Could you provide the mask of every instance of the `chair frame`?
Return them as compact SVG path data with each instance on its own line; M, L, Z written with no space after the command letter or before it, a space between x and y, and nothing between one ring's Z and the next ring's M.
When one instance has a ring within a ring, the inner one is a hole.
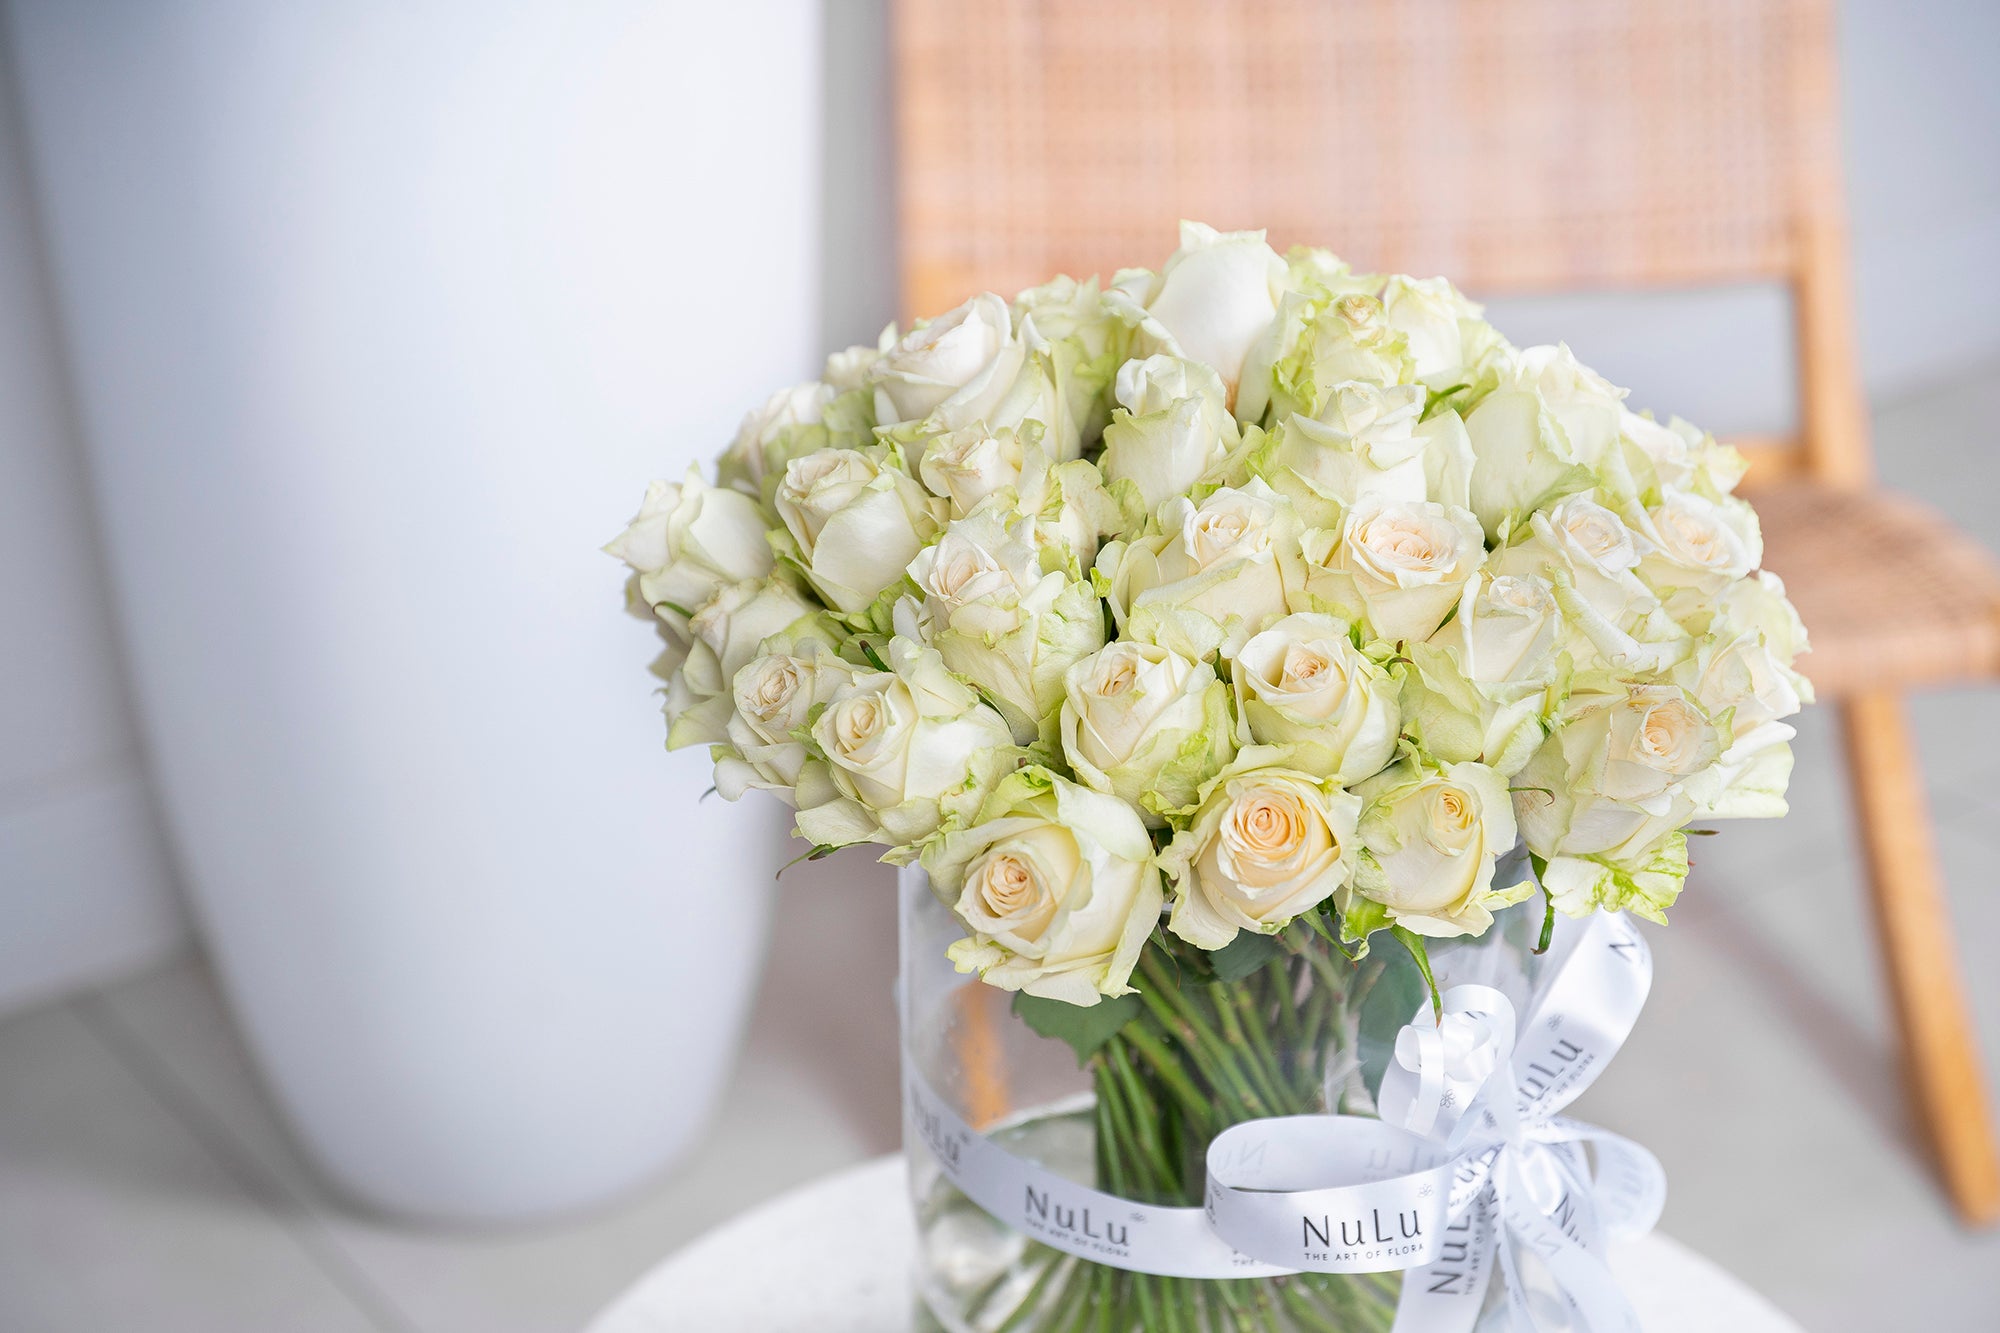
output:
M1794 437L1737 440L1750 460L1749 488L1796 480L1846 491L1868 491L1876 479L1856 353L1844 194L1839 164L1838 95L1832 16L1826 0L1763 0L1762 6L1717 0L1688 7L1719 32L1751 10L1769 11L1783 40L1757 48L1783 63L1781 111L1794 133L1788 193L1790 238L1774 249L1782 257L1741 271L1676 272L1670 257L1620 274L1588 273L1574 283L1517 281L1502 262L1484 290L1553 290L1585 285L1643 288L1696 281L1777 280L1793 297L1800 429ZM2000 1156L1938 866L1923 778L1901 692L1872 688L1844 694L1838 703L1875 920L1911 1087L1948 1191L1963 1219L1981 1224L2000 1220ZM989 129L1015 117L1055 119L1036 98L1052 96L1032 56L1054 50L1064 24L1089 26L1090 19L1040 0L897 0L895 17L899 214L905 310L932 314L968 297L977 286L1022 277L1018 272L988 276L952 229L966 229L951 203L981 164L994 175L1035 170L1031 152L993 150ZM1306 0L1254 0L1227 13L1230 23L1255 23L1257 13L1291 25L1321 17ZM1006 211L1012 185L1031 201L1051 195L1049 182L982 178ZM1466 0L1458 7L1493 32L1523 10L1498 12L1488 0ZM1349 0L1341 15L1358 23L1388 24L1386 0ZM1180 13L1157 22L1215 23L1217 11L1199 0L1174 0ZM1017 61L978 95L960 85L1012 56ZM1206 144L1188 173L1217 172L1212 144ZM1229 198L1205 178L1192 183L1193 198ZM1033 209L1015 209L1012 226L1035 226ZM1565 22L1563 10L1544 7L1542 21ZM1522 98L1548 96L1521 79ZM1327 222L1323 239L1338 240L1337 223Z

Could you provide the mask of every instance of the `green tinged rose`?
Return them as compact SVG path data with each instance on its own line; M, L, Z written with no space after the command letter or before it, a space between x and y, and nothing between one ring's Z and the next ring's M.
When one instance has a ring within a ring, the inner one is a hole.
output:
M1445 937L1482 934L1491 924L1493 911L1531 896L1532 883L1494 887L1497 859L1516 845L1517 832L1505 779L1478 762L1433 766L1412 755L1355 789L1364 804L1357 834L1361 845L1353 885L1340 904L1348 937L1363 938L1373 930L1393 924L1424 936Z
M1034 766L1009 775L992 792L969 827L948 832L924 851L923 862L938 896L955 910L970 936L952 945L948 954L961 971L976 971L987 984L1083 1006L1133 991L1128 980L1149 935L1159 922L1163 896L1150 838L1132 806Z
M997 511L984 510L949 524L938 542L919 553L908 570L923 598L898 607L905 633L934 643L949 668L979 687L1007 719L1018 742L1053 741L1068 668L1104 644L1104 621L1098 600L1088 587L1058 570L1042 574L1032 520L1017 520L1010 529Z
M1156 644L1119 640L1072 665L1065 676L1059 731L1063 754L1083 784L1126 801L1143 811L1146 823L1162 828L1173 814L1192 804L1202 784L1227 763L1233 753L1226 687L1207 663L1192 661Z
M949 820L970 818L995 784L1021 758L1004 719L947 669L936 650L899 636L887 644L888 671L858 672L835 689L808 729L816 751L827 761L825 786L815 790L799 785L797 831L817 846L836 847L864 841L886 844L902 859Z

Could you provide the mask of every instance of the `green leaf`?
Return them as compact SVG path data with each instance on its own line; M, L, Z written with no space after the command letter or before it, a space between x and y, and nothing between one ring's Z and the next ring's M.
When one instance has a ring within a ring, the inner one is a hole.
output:
M1123 1027L1143 1011L1144 1003L1136 994L1102 999L1098 1004L1087 1007L1017 992L1012 1003L1012 1011L1040 1036L1063 1040L1075 1050L1080 1068Z
M1238 981L1257 971L1282 952L1283 947L1278 937L1240 929L1232 942L1208 954L1208 960L1217 980L1226 983Z
M1365 1085L1377 1096L1400 1030L1409 1023L1425 996L1425 983L1422 975L1408 959L1386 950L1381 970L1360 1003L1357 1017L1358 1051Z
M1393 928L1392 933L1404 946L1415 963L1429 992L1434 1015L1441 1023L1442 1016L1442 1000L1427 955L1427 947L1423 938L1405 927L1398 925Z

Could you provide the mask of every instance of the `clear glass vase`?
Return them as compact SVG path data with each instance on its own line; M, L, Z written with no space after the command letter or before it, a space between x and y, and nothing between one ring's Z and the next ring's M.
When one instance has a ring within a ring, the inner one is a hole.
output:
M1014 997L954 971L945 949L964 932L918 869L901 875L902 1022L906 1062L967 1126L1066 1179L1139 1203L1192 1206L1202 1203L1205 1151L1215 1133L1244 1120L1321 1112L1369 1115L1396 1033L1424 1001L1427 983L1400 948L1378 949L1358 963L1301 921L1252 967L1219 977L1206 956L1155 936L1133 977L1145 1007L1083 1062L1067 1043L1039 1035L1017 1014ZM905 1134L919 1241L918 1328L949 1333L1177 1333L1358 1333L1391 1328L1400 1289L1400 1274L1340 1275L1313 1273L1233 1279L1168 1278L1130 1272L1056 1250L997 1220L961 1193L941 1168L919 1125ZM1457 971L1525 995L1525 918L1512 912L1478 958L1458 958Z

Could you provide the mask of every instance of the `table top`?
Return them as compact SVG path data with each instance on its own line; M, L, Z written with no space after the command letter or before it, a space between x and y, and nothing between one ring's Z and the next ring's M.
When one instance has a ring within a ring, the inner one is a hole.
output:
M724 1329L745 1333L899 1333L910 1328L915 1243L901 1155L890 1155L823 1179L754 1208L681 1250L655 1268L595 1320L587 1333L675 1333ZM1722 1269L1658 1232L1612 1249L1612 1266L1648 1331L1699 1330L1703 1333L1800 1333L1799 1326Z

